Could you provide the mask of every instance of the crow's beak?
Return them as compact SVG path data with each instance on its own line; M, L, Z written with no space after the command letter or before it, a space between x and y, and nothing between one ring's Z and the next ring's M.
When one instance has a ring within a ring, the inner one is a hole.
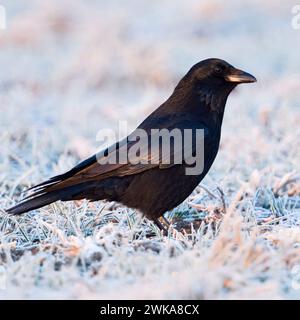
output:
M252 75L244 71L237 69L233 68L228 75L225 76L225 80L229 82L238 83L250 83L255 82L257 81L255 77Z

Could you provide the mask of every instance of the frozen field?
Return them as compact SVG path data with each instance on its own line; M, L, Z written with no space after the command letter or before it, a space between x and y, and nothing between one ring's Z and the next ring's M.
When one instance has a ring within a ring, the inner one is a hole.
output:
M154 1L138 0L121 1L65 0L4 0L0 3L6 8L7 28L0 33L0 298L117 299L234 299L273 299L300 298L300 31L291 26L293 1L265 0L261 1L175 0ZM227 103L220 151L210 173L185 203L167 215L176 228L163 238L155 226L132 210L113 203L98 202L91 204L84 202L57 203L19 217L7 216L3 210L17 202L25 188L66 170L99 149L96 134L100 128L117 128L119 120L128 120L132 129L170 95L175 85L193 64L208 57L218 57L255 75L259 81L253 85L241 85L231 94Z

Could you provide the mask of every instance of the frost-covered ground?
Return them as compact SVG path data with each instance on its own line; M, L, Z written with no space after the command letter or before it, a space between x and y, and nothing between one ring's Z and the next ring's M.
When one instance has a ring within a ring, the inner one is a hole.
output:
M300 133L300 31L291 27L293 1L228 1L208 0L182 1L176 0L154 1L139 0L121 1L65 0L39 1L1 0L7 11L7 30L0 30L0 242L0 298L56 298L60 299L149 298L211 299L300 298ZM57 203L19 217L7 216L3 210L20 199L22 190L55 174L62 172L98 149L96 134L100 128L116 128L119 120L128 120L132 129L169 95L180 78L194 63L208 57L220 57L258 77L258 84L240 86L229 98L224 121L221 148L216 161L203 183L183 205L168 215L179 231L171 230L168 237L162 237L152 223L141 219L134 211L112 203ZM191 227L190 218L196 219Z

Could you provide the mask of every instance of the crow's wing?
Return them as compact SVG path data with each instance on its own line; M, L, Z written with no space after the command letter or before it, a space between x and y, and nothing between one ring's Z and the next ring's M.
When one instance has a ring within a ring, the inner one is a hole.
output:
M170 157L170 160L175 159L179 154L177 153L182 153L182 149L178 150L170 149L170 155L162 154L159 148L151 149L151 139L155 140L154 135L159 133L152 134L151 129L167 129L171 130L175 128L182 129L194 129L195 123L186 119L178 117L173 121L168 117L160 117L158 121L149 121L147 127L141 125L131 134L126 138L119 142L82 162L66 173L52 178L32 188L36 192L28 197L31 197L46 192L54 191L63 188L89 181L99 181L111 177L119 177L136 174L156 167L162 169L166 169L176 164L174 163L167 164L166 156ZM143 160L138 163L131 163L133 162L121 163L118 160L121 154L129 154L132 147L136 147L139 142L139 155L137 159ZM143 141L139 140L131 141L138 134L137 129L142 129L146 131L147 135L147 139ZM210 135L207 127L203 124L197 123L197 129L204 129L204 138L207 139ZM184 146L189 154L193 153L195 146L196 145L193 144Z

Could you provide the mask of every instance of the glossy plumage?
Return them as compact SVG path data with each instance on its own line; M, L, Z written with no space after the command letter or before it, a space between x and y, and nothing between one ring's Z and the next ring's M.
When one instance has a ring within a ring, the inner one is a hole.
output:
M151 163L143 164L106 164L102 165L96 160L102 157L95 155L81 163L66 173L52 178L32 188L33 192L22 202L6 212L13 214L20 214L43 206L58 200L67 201L71 200L86 199L93 201L104 199L120 202L129 207L138 209L149 218L156 219L165 212L175 207L185 200L208 172L218 152L221 134L221 129L226 101L228 96L237 84L244 82L254 82L255 78L249 74L237 69L220 59L207 59L193 66L178 84L169 99L145 119L137 129L144 129L151 136L151 129L179 129L182 133L184 129L204 129L204 171L197 175L186 175L187 163L163 165L160 160L155 164ZM126 143L128 139L117 143L116 152L127 151L135 142ZM190 145L183 145L183 148L190 148L194 153L196 146L194 142ZM151 153L148 160L159 159L160 155Z

